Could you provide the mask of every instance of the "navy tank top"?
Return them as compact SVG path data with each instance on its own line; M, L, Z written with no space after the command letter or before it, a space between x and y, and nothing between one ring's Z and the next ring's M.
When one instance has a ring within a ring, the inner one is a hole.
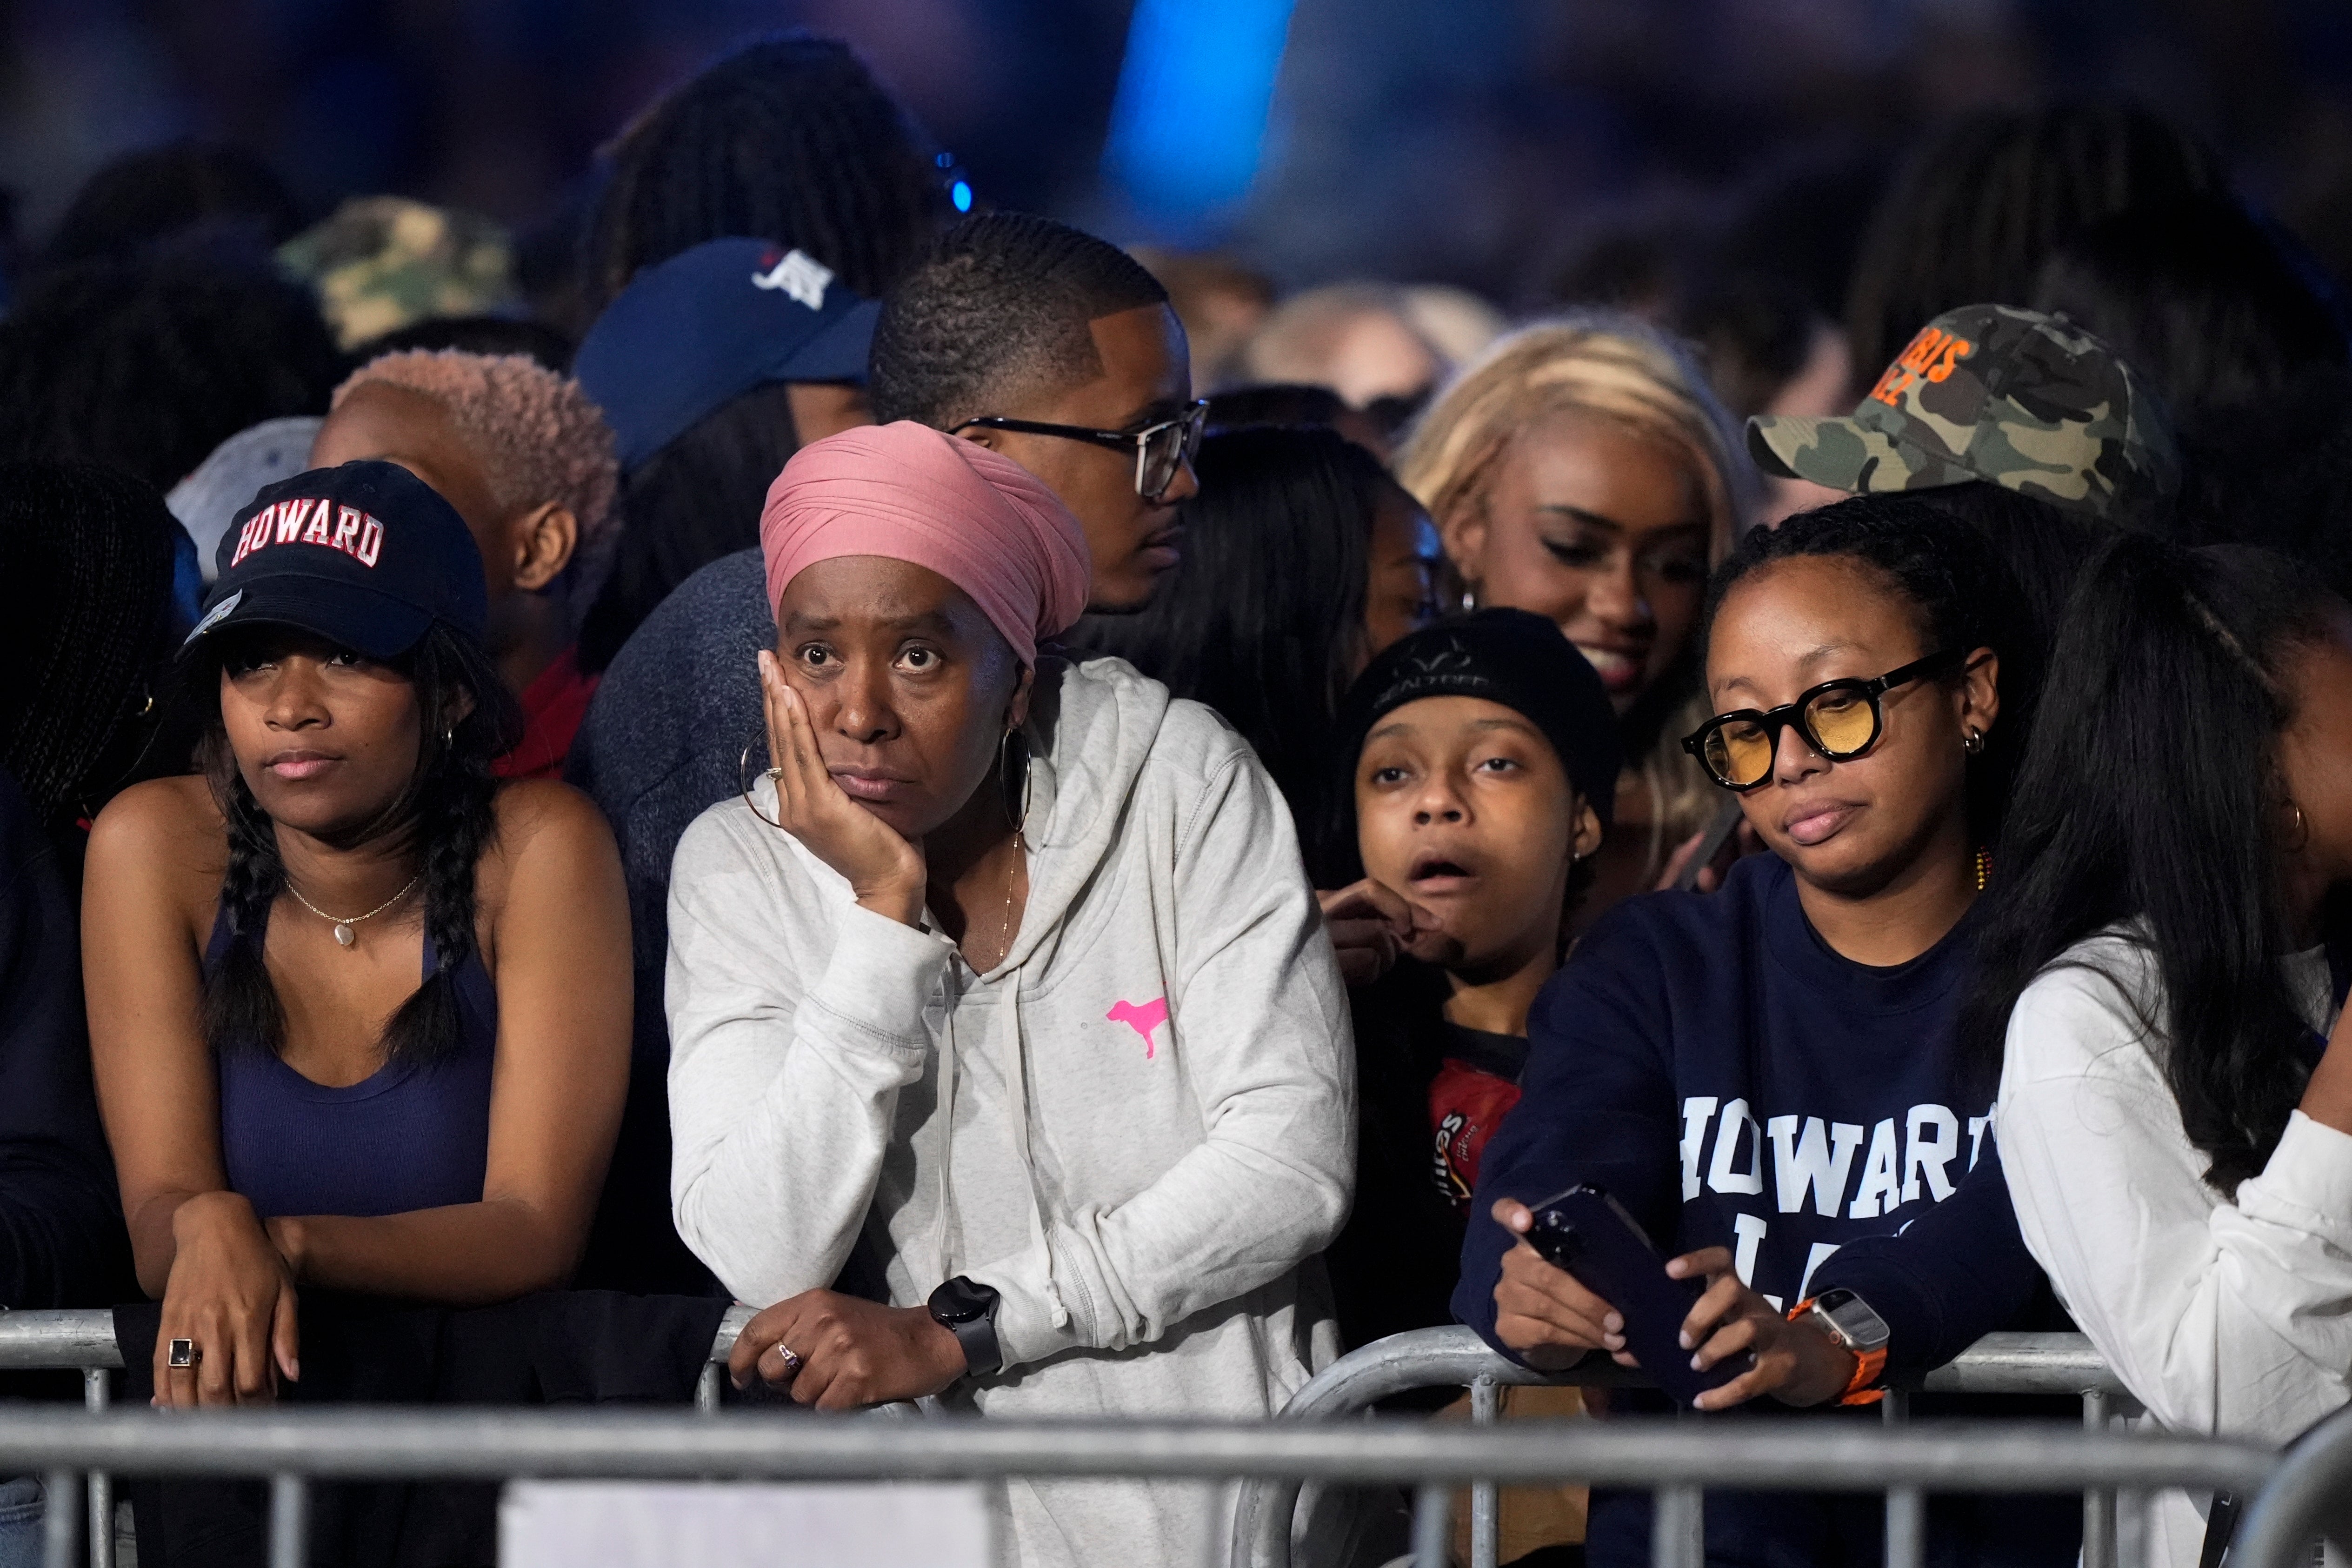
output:
M359 1084L338 1088L317 1084L263 1048L231 1049L216 1057L223 1155L229 1188L248 1199L260 1217L302 1215L373 1216L482 1201L499 1008L494 987L478 952L456 971L461 1026L459 1048L432 1064L390 1062ZM204 958L207 976L224 961L230 938L225 910L217 919ZM422 975L435 974L437 957L429 932L424 942Z

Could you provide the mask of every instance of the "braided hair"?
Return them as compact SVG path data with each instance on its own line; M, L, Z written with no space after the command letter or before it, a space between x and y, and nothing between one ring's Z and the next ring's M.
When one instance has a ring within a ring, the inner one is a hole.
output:
M436 622L410 653L389 662L414 684L423 733L415 773L362 838L391 837L420 856L425 933L436 955L434 972L385 1024L383 1038L387 1060L429 1062L455 1050L462 1033L457 972L478 949L476 881L478 864L496 839L494 759L509 750L520 730L520 715L484 650L473 640ZM219 708L220 674L250 655L251 638L226 632L201 643L186 668L193 699L205 705L209 725L198 752L209 786L226 822L229 856L220 900L231 938L223 960L207 979L203 1003L203 1032L215 1052L257 1048L281 1054L286 1036L285 1012L265 963L264 946L270 910L289 885L274 825L248 787L227 740Z
M798 33L757 40L730 54L657 102L621 133L611 149L611 170L585 225L583 274L590 308L600 310L643 268L710 239L748 236L802 249L833 269L850 289L869 299L881 297L950 211L925 137L846 44Z
M0 462L0 582L18 586L8 615L0 618L0 663L15 676L0 692L0 763L53 830L94 812L131 767L142 727L138 723L170 633L176 522L153 488L118 470L84 463Z
M37 281L0 329L0 458L71 458L112 464L167 491L231 436L270 417L322 414L343 365L312 296L304 288L260 270L194 257L131 263L93 262L61 269Z

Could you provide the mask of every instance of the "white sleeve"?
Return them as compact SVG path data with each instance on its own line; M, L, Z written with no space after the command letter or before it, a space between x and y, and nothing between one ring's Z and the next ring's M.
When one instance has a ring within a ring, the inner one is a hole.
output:
M922 1012L940 987L950 950L945 941L843 900L825 913L831 953L813 977L803 970L821 936L791 920L772 858L764 862L708 813L681 839L671 878L666 1003L672 1043L668 1083L673 1134L672 1206L679 1235L737 1298L760 1306L834 1282L867 1218L901 1089L921 1078L929 1048Z
M2171 1430L2285 1440L2346 1401L2352 1389L2352 1138L2295 1112L2268 1165L2227 1203L2202 1180L2207 1160L2189 1142L2137 1015L2108 978L2076 967L2048 971L2023 992L2011 1018L1997 1123L2005 1169L2023 1238L2084 1331L2153 1416Z
M1048 1229L1044 1250L1035 1245L970 1272L1002 1293L997 1326L1007 1365L1035 1362L1072 1345L1113 1350L1155 1342L1190 1316L1239 1297L1279 1277L1326 1247L1347 1215L1354 1172L1354 1063L1344 994L1282 798L1255 757L1243 755L1214 773L1176 837L1174 958L1169 1003L1174 1042L1204 1121L1204 1139L1145 1188L1114 1205L1079 1205ZM1057 1293L1070 1320L1057 1327L1050 1302Z

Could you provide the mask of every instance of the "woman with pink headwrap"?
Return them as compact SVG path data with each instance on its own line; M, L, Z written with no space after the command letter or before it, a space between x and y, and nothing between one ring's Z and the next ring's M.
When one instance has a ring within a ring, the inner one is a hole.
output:
M1250 749L1210 713L1110 658L1073 666L1040 649L1084 608L1088 557L1077 521L1029 473L989 449L908 423L843 432L796 454L772 488L761 531L779 640L760 657L769 729L764 774L746 757L746 794L705 812L682 840L673 869L667 1003L672 1036L673 1198L679 1233L739 1298L765 1307L736 1344L730 1365L826 1410L920 1398L991 1415L1269 1415L1338 1348L1316 1260L1348 1209L1354 1120L1346 1003L1280 795ZM1196 1563L1223 1550L1231 1495L1203 1482L1012 1482L1010 1534L1021 1563ZM856 1253L866 1300L833 1290Z

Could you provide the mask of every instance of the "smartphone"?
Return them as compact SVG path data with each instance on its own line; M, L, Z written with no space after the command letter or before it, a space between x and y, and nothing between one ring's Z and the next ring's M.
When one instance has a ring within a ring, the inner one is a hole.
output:
M1753 1367L1753 1354L1745 1351L1701 1373L1691 1368L1692 1351L1682 1349L1677 1340L1687 1313L1705 1290L1702 1279L1675 1279L1664 1274L1664 1261L1633 1216L1604 1188L1584 1184L1531 1205L1533 1223L1526 1237L1538 1254L1610 1303L1623 1319L1626 1344L1645 1373L1681 1405L1690 1406L1699 1394L1728 1382Z
M1712 866L1720 872L1727 869L1727 864L1718 865L1725 859L1724 853L1745 817L1738 800L1724 802L1706 831L1706 836L1676 878L1675 887L1681 890L1695 890L1701 873Z

